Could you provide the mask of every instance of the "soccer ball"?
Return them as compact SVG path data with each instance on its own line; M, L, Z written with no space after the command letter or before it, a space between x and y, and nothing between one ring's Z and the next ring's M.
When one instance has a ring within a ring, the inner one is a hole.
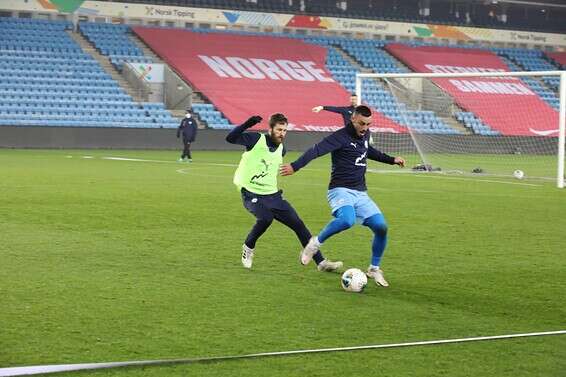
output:
M524 177L524 172L521 170L515 170L513 174L513 176L517 179L523 179Z
M342 275L341 280L341 284L344 290L348 292L362 292L367 284L367 277L365 273L359 269L355 268L352 268L345 271Z

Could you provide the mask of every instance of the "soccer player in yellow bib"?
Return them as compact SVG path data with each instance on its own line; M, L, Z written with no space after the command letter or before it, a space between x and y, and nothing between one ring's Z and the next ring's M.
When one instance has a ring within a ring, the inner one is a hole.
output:
M287 131L288 120L283 114L277 113L271 116L269 120L269 130L267 134L245 131L262 121L261 116L252 116L246 122L232 130L226 137L226 141L233 144L238 144L246 147L234 176L234 183L241 192L244 207L256 218L256 222L249 233L242 247L242 263L245 268L251 269L255 252L256 242L269 227L274 219L280 222L293 230L304 248L308 243L312 235L290 203L282 198L282 190L278 189L277 179L279 168L282 164L286 151L283 144ZM342 267L342 262L333 262L324 258L319 249L313 256L319 271L333 272Z

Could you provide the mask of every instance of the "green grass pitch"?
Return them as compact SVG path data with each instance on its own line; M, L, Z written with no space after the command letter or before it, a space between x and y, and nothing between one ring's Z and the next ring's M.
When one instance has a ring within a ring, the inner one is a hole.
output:
M177 151L72 151L0 150L0 367L31 365L196 357L432 340L557 330L566 330L566 191L557 189L553 182L504 179L482 180L451 176L367 173L369 193L383 210L389 225L389 242L382 266L392 287L383 290L370 283L363 294L348 294L341 289L338 274L318 273L312 264L303 268L298 261L300 246L292 232L276 222L258 243L252 272L240 265L241 245L253 222L231 181L240 152L195 152L194 164L176 164ZM531 376L566 377L566 335L475 343L282 357L188 365L68 373L79 376L344 376ZM286 198L292 203L313 233L318 233L330 218L326 197L330 159L322 157L294 176L279 178ZM330 239L322 250L329 258L343 260L346 267L366 268L370 258L370 230L357 226ZM153 160L148 162L102 159L108 156ZM379 164L370 161L369 168L379 168ZM298 155L292 153L284 159L290 161Z

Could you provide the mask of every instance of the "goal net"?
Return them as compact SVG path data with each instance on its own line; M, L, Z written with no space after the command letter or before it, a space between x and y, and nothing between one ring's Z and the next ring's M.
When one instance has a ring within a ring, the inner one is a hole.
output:
M406 158L408 168L415 172L466 175L481 177L492 176L556 181L558 187L564 187L564 138L566 94L566 72L549 71L545 72L449 73L364 74L357 74L356 91L360 100L399 125L398 133L382 132L378 123L372 135L373 144L379 149L391 154L401 155ZM559 83L551 87L548 82Z

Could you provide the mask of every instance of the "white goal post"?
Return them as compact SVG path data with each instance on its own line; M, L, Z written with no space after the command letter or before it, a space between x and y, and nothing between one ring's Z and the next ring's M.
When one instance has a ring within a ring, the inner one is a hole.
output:
M437 163L440 167L430 170L457 171L471 173L514 176L522 180L524 166L526 178L554 179L558 188L565 188L566 97L566 71L538 71L532 72L394 73L357 73L356 78L356 93L359 104L364 103L369 105L399 125L396 132L409 135L423 171L427 171ZM456 165L454 155L476 156L478 167L470 170L468 166L462 168ZM537 163L547 165L544 172L533 167ZM378 132L374 139L387 138L385 133Z

